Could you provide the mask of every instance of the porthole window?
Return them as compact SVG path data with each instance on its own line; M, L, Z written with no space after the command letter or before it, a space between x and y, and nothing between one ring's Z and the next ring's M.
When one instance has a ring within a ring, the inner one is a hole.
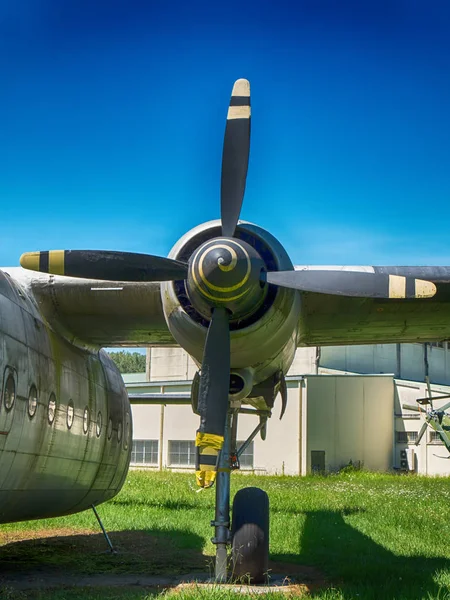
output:
M127 450L128 448L129 439L130 435L130 416L128 412L127 411L125 418L125 422L124 441L124 449Z
M51 393L50 398L49 396L48 411L48 420L50 424L52 424L54 420L56 412L56 397L54 393Z
M89 408L87 407L85 407L83 418L83 430L85 434L87 433L89 428L90 420Z
M96 434L99 438L102 430L102 415L100 411L99 411L97 415L96 430Z
M35 414L37 409L37 389L35 385L32 385L30 389L28 401L28 413L31 419Z
M16 392L15 387L15 383L14 376L10 373L7 378L5 386L4 403L6 410L11 410L14 404Z
M72 427L74 416L74 406L72 400L69 400L67 407L67 427L70 429Z
M108 423L107 434L108 440L110 440L112 436L112 432L113 428L112 420L110 417Z
M117 433L118 441L119 442L121 441L122 437L122 422L119 422L118 427Z

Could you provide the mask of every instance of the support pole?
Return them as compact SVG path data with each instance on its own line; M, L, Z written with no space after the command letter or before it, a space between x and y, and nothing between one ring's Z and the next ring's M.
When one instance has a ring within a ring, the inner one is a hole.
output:
M224 583L227 579L227 547L229 542L230 528L230 427L231 415L228 411L224 435L224 442L220 454L216 484L215 520L211 523L215 528L215 536L212 540L216 547L215 581Z
M116 553L116 552L106 531L103 525L99 515L94 505L92 504L91 506L94 513L101 528L107 542L110 549L111 553Z

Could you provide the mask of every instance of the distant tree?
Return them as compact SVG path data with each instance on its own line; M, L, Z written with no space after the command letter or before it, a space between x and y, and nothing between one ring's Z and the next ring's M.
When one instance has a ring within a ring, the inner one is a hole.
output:
M119 352L109 352L110 356L117 366L121 373L141 373L145 372L145 367L146 359L145 355L135 352L117 351Z

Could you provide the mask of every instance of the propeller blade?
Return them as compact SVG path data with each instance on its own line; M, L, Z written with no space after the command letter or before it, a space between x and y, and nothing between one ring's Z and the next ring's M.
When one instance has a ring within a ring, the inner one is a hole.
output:
M427 417L421 428L419 432L418 437L415 443L418 446L427 428L429 420L428 417Z
M222 237L233 237L242 206L247 174L250 142L250 118L251 114L250 103L250 83L245 79L239 79L234 84L228 112L224 141L222 161L221 196L221 209Z
M269 272L265 274L265 279L269 283L284 287L310 292L356 297L385 298L430 298L436 293L436 286L431 282L407 277L375 273L327 270L311 270L306 270Z
M197 456L196 473L198 486L209 487L214 483L219 452L223 445L228 405L230 374L230 337L228 312L222 307L217 307L213 309L211 322L207 333L201 369L198 399L198 411L200 415L200 426L196 436Z
M23 268L52 274L100 280L127 281L138 281L142 282L180 280L186 279L188 267L185 263L166 258L143 254L112 251L84 250L57 250L55 251L29 252L21 255L20 263Z

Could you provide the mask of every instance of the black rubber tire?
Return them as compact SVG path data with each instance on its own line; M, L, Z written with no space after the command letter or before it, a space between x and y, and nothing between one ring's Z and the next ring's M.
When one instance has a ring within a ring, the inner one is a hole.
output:
M261 583L266 581L268 576L269 536L269 499L267 493L258 488L250 487L238 491L234 498L232 512L232 558L231 571L233 579L247 583Z

